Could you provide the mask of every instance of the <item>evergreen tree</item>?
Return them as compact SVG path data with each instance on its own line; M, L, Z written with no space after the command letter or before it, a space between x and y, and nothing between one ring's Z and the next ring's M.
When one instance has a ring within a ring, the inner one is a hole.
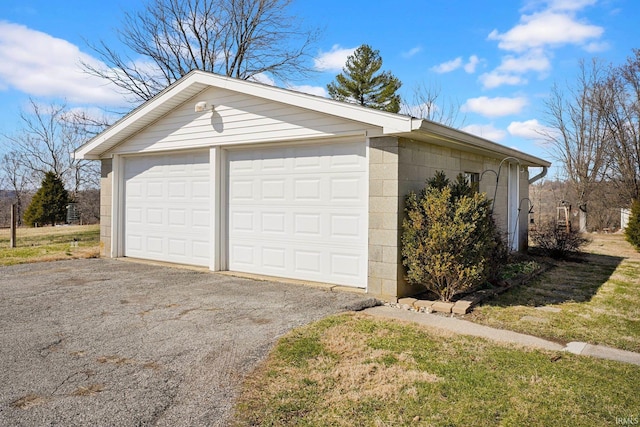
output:
M24 217L25 222L30 225L41 224L41 225L49 223L53 226L58 222L65 222L66 218L67 206L70 201L68 193L61 179L53 172L47 172L42 182L41 187L36 193L26 211Z
M401 99L397 92L402 84L397 77L387 71L378 73L382 65L382 60L378 50L374 50L369 46L365 44L355 50L354 54L349 56L342 73L338 74L333 82L327 85L328 93L332 99L354 103L364 106L395 113L400 110Z
M443 172L437 172L433 178L429 179L420 193L410 192L406 199L406 216L402 224L401 244L402 262L406 269L406 279L409 284L423 286L440 297L444 301L449 301L456 295L470 290L488 281L495 281L507 255L506 248L491 213L491 202L484 193L478 193L472 189L461 174L452 184Z
M636 250L640 250L640 201L634 200L632 204L630 217L627 226L625 230L625 234L626 240L634 246Z

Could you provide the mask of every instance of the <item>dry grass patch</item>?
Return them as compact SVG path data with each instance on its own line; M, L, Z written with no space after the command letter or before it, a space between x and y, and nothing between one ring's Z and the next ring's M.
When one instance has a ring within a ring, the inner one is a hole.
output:
M238 426L290 426L515 425L541 426L558 425L602 425L614 423L616 416L625 416L640 408L640 396L633 391L640 378L640 371L634 366L554 352L530 351L499 345L477 338L437 333L415 325L374 319L363 314L348 314L331 317L294 331L282 338L269 357L255 372L248 376L237 404L234 424Z
M320 343L332 357L319 357L309 364L309 371L316 373L323 372L311 379L329 391L325 397L328 405L338 404L346 398L355 401L370 398L400 400L405 392L412 389L414 383L418 381L429 382L438 381L438 376L419 370L416 361L410 353L406 352L397 355L388 350L372 348L368 344L368 337L364 334L354 330L349 325L343 324L334 326L321 337Z
M88 225L84 226L43 227L35 228L18 228L17 233L17 248L10 248L10 229L0 229L0 266L12 265L26 263L51 261L82 258L94 258L99 256L99 225Z

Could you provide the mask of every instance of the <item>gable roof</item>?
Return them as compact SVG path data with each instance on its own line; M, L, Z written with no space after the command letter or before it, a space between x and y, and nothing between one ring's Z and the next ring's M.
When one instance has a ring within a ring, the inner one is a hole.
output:
M517 157L523 164L533 166L550 166L549 162L476 136L430 121L378 110L254 82L218 75L212 73L194 70L169 86L154 97L133 110L104 131L97 135L75 150L74 157L80 159L99 159L111 149L133 135L149 126L188 100L210 87L216 87L329 115L335 116L381 128L383 135L398 136L419 140L427 140L449 146L454 146L462 150L491 155Z

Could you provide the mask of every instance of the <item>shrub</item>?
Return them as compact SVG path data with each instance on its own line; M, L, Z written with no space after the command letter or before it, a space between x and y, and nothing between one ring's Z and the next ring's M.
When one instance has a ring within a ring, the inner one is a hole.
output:
M497 276L500 264L506 257L506 250L492 217L490 200L484 195L470 190L463 177L459 176L451 185L442 172L438 172L434 178L428 181L426 186L419 195L412 191L407 197L405 210L407 215L402 224L402 255L403 265L408 268L406 278L409 283L424 286L445 301L449 301L457 294L468 291Z
M582 249L591 241L581 233L574 229L567 230L563 227L558 227L556 223L552 221L544 222L535 229L530 231L530 237L535 245L539 248L542 253L555 259L566 259L572 256L581 254Z
M638 250L640 250L640 200L634 200L631 207L631 212L627 226L625 229L625 234L626 240L634 246Z

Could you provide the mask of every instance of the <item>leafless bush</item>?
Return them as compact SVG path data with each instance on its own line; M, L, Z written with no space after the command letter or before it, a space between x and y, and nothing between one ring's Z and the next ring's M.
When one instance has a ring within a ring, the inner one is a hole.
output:
M534 244L542 253L555 259L566 259L572 256L580 255L585 246L591 241L577 230L573 229L568 230L563 227L558 227L555 222L549 221L541 224L534 230L530 230L530 236Z

